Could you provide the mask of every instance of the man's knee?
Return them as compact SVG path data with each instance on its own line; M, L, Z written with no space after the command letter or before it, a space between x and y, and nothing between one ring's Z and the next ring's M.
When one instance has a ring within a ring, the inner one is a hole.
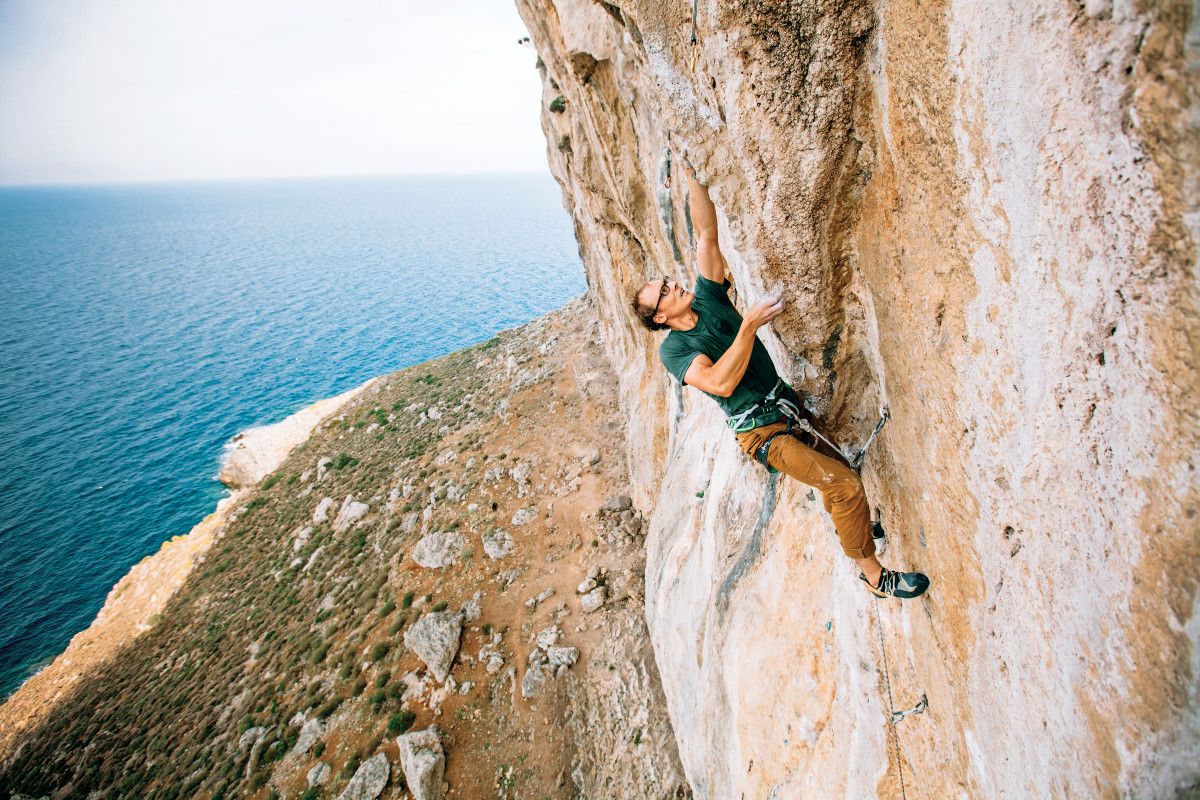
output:
M843 468L833 473L832 478L824 489L833 501L843 503L854 501L861 497L865 498L865 490L858 474L848 468Z

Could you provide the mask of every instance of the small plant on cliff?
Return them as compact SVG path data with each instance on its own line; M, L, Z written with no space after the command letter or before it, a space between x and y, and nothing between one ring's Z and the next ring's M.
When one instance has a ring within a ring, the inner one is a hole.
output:
M331 468L335 470L341 470L347 467L356 465L358 460L343 452L338 455L330 465Z
M332 714L343 702L343 698L337 697L335 696L327 701L318 709L317 714L318 717L323 720Z
M572 153L572 148L569 134L564 134L560 139L557 145L559 151L568 154Z
M559 95L553 99L549 105L549 110L553 113L564 113L566 106L565 96Z
M350 777L356 772L361 764L361 758L357 753L350 756L350 757L345 763L341 772L342 777Z
M377 642L372 648L370 652L370 660L373 662L377 662L384 658L388 653L390 649L390 645L386 642Z
M389 720L388 725L388 733L394 735L401 734L407 731L412 725L415 720L415 713L406 710L392 716Z

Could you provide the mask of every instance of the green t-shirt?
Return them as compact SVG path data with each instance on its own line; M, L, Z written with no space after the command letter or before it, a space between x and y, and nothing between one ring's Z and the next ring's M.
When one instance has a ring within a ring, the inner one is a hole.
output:
M672 330L659 347L660 358L668 370L683 384L685 375L695 357L703 352L714 364L733 343L743 320L728 297L729 282L717 283L698 275L691 308L698 314L697 326L687 331ZM758 402L777 385L778 374L764 345L756 337L748 366L740 382L729 398L709 394L721 407L728 417L734 417Z

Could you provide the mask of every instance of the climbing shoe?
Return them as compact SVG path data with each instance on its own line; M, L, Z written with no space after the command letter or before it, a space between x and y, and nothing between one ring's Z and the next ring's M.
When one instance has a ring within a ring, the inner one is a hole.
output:
M878 585L872 586L864 574L860 573L859 578L872 593L880 597L894 597L902 599L910 599L922 595L927 589L929 585L929 579L924 574L915 572L907 573L895 572L883 567Z

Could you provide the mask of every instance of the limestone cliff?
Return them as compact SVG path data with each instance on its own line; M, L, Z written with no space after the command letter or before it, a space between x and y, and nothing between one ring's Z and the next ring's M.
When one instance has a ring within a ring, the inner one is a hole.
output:
M618 376L633 499L647 517L646 616L685 772L697 797L1168 797L1200 781L1200 741L1196 411L1198 82L1196 13L1187 3L1053 2L698 2L650 0L516 0L540 57L549 161L574 222L607 356ZM764 337L783 374L804 390L844 443L863 439L884 404L893 416L864 465L863 480L892 537L887 563L923 568L934 581L926 601L876 604L858 588L821 506L793 481L773 482L739 454L712 401L672 383L656 361L656 339L635 327L625 309L631 289L659 273L690 278L693 269L682 180L666 185L668 148L687 152L720 209L722 241L740 304L774 281L784 283L789 310ZM929 709L890 725L888 713L913 707L924 694Z

